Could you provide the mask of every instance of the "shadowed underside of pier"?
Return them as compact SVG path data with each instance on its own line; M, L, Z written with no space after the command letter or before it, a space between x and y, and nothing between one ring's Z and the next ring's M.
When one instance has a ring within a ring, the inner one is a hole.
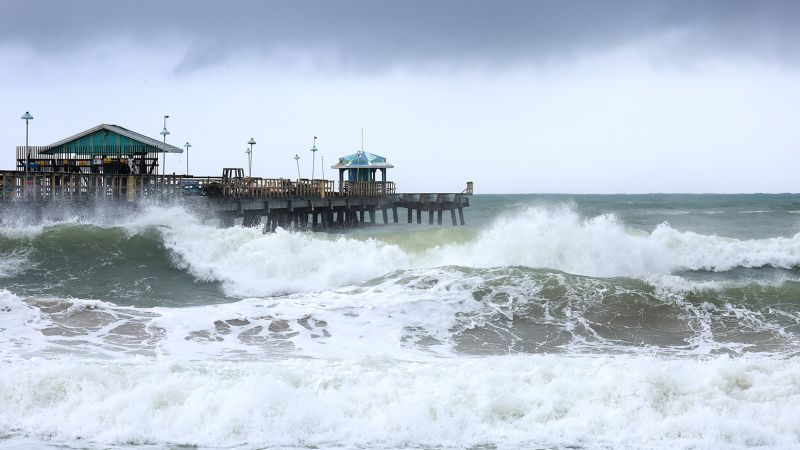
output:
M315 228L356 227L368 224L398 224L403 217L406 224L431 224L443 225L443 215L447 214L453 226L465 224L463 208L469 207L469 197L462 194L389 194L382 196L356 196L321 198L308 198L294 197L282 199L267 199L245 198L236 201L226 200L219 201L215 209L231 224L236 217L243 217L243 226L254 226L264 223L265 229L273 230L277 227Z

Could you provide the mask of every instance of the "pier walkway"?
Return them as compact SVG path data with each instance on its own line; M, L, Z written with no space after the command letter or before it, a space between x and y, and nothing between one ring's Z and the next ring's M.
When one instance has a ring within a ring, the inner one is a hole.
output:
M355 227L368 223L400 223L399 209L405 209L406 223L424 223L423 212L427 212L427 224L443 225L443 214L449 212L452 226L465 225L463 208L470 206L472 183L467 183L467 189L459 193L397 193L393 181L340 181L337 190L335 181L299 179L301 180L275 179L242 176L241 169L226 169L221 177L199 177L187 175L135 175L51 172L0 171L0 203L4 206L23 204L41 206L57 201L81 204L95 203L109 200L132 203L142 200L182 201L189 205L202 206L231 225L239 217L245 226L264 225L265 230L271 231L278 227L314 228Z

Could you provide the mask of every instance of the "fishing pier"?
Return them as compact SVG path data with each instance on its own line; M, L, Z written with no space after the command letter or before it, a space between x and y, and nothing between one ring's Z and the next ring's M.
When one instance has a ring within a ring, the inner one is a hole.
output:
M225 168L220 176L204 176L159 174L159 156L164 157L166 153L181 153L182 150L115 125L103 124L45 147L17 146L16 170L0 171L0 205L5 208L23 205L37 209L48 208L57 203L81 206L108 204L131 206L152 203L181 204L207 214L217 215L225 225L235 225L240 218L244 227L263 226L265 231L274 231L277 227L301 229L323 229L364 226L368 224L399 224L402 218L409 224L443 225L447 214L453 226L465 225L463 209L470 206L472 182L460 193L398 193L394 182L387 180L387 170L394 167L383 157L362 151L342 157L331 168L338 171L338 180L246 177L242 168Z

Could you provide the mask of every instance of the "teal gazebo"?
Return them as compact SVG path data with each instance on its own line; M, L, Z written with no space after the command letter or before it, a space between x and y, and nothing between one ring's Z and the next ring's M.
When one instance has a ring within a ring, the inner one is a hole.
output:
M395 167L388 163L386 158L378 155L360 150L353 154L347 155L339 158L338 163L330 167L339 171L339 178L340 188L363 183L378 183L375 176L379 170L381 175L380 183L383 191L385 192L387 177L387 169Z

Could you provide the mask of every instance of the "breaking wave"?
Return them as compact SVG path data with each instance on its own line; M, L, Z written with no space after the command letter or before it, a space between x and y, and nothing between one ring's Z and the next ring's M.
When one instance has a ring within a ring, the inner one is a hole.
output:
M280 230L269 235L256 228L219 228L178 207L150 207L131 218L78 218L29 226L7 222L0 229L0 448L59 447L102 448L131 445L266 448L691 448L798 447L796 400L800 394L800 234L748 240L685 231L665 223L641 231L609 213L583 217L574 207L532 207L498 218L480 229L389 226L380 231L361 230L335 234Z
M43 227L23 232L16 228L0 230L0 253L7 255L0 267L0 277L12 278L32 267L45 267L66 277L75 276L114 279L114 274L131 273L137 275L120 281L113 292L118 295L142 295L133 279L154 279L150 270L173 277L176 285L183 281L175 271L182 271L197 280L220 284L225 294L236 297L259 296L330 289L368 280L395 270L456 265L478 268L517 266L556 270L572 274L599 277L646 277L683 271L725 272L740 268L770 267L791 270L800 266L800 233L790 237L744 240L677 230L665 223L648 232L629 228L612 214L584 218L570 208L530 208L519 214L498 219L483 231L473 231L458 242L449 241L436 232L420 233L427 240L420 244L420 234L406 233L387 238L379 234L369 237L279 230L273 234L264 234L257 228L218 228L201 222L194 216L179 208L152 208L131 221L120 223L72 223Z

